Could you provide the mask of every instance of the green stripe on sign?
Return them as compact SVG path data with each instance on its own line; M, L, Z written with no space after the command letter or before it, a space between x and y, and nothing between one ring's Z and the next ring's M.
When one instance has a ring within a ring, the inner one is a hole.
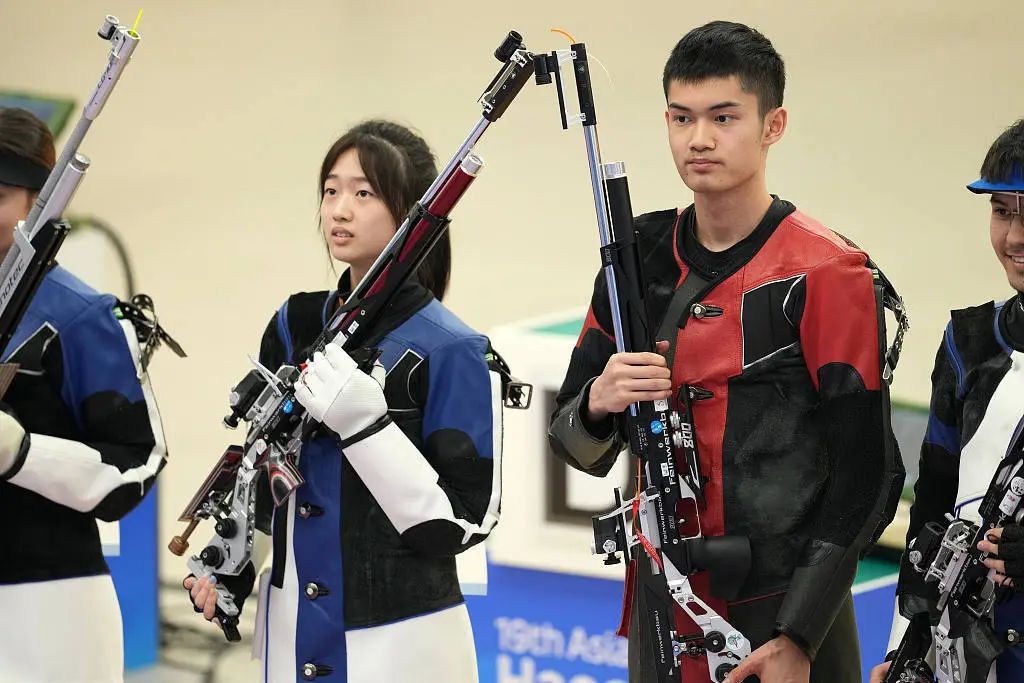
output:
M891 574L898 573L899 567L897 563L891 561L875 558L866 558L860 561L855 579L855 583L860 583L873 580Z
M859 563L858 569L852 589L854 595L893 585L897 581L899 567L897 563L876 558L866 558Z
M577 336L582 328L584 322L584 318L579 318L551 324L530 328L530 331L543 334L552 334L570 336Z

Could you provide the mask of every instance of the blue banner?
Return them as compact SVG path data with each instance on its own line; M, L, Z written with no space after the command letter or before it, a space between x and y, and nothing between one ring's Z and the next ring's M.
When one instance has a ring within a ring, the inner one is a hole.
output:
M106 558L114 584L121 610L123 625L125 668L132 669L154 664L158 660L159 630L157 535L157 512L158 502L157 487L154 487L139 505L120 521L120 551L118 556Z
M467 598L475 639L481 683L627 683L627 640L615 635L621 608L622 588L621 582L490 564L489 569L489 596ZM884 657L894 602L894 585L883 580L880 585L867 584L853 596L858 619L865 681L871 667Z

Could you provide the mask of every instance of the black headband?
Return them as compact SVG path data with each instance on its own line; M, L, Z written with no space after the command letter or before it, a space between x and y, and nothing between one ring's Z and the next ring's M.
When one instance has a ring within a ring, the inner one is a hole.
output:
M30 159L5 151L0 151L0 184L21 187L35 191L41 190L50 174L50 169Z

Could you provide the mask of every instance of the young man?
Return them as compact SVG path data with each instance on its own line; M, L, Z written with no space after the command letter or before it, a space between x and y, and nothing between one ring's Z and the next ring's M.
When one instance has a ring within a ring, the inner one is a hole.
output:
M981 169L981 178L967 187L974 193L991 195L990 240L996 256L1016 294L1007 301L953 311L936 357L933 373L929 424L920 454L920 475L916 485L907 538L913 540L928 521L942 522L946 512L977 521L979 505L1024 413L1024 184L1024 118L1002 133L989 149ZM1013 585L1017 592L1024 588L1024 528L1010 524L1004 529L996 529L978 547L999 556L984 563L997 571L997 581ZM937 598L935 584L925 584L904 558L897 589L898 603L890 646L896 648L911 616L934 606ZM1001 683L1024 680L1024 650L1010 647L997 658L988 679L992 683L994 672ZM996 608L995 629L997 637L1004 638L1008 628L1024 632L1024 599L1016 597ZM881 681L889 665L883 663L872 672L872 681Z
M752 567L736 600L727 603L710 593L707 571L689 577L697 593L750 640L756 651L727 679L735 682L756 674L762 683L825 681L836 683L859 681L860 663L850 588L859 556L889 521L903 480L881 417L887 408L881 380L879 311L865 254L766 189L765 171L768 149L784 136L788 114L783 107L784 63L765 36L745 25L717 21L691 31L675 46L663 72L669 145L680 177L694 195L693 206L649 213L636 218L652 327L657 332L658 353L615 353L604 275L598 275L591 305L552 416L549 435L554 450L576 468L596 476L605 476L624 444L620 414L632 403L690 393L707 503L700 513L705 536L746 535L752 548ZM643 604L634 603L630 628L630 682L652 682L650 655L636 644L644 640ZM684 682L712 681L705 659L683 657ZM700 629L677 610L675 631L681 636L700 634ZM637 571L649 571L649 562L639 562Z

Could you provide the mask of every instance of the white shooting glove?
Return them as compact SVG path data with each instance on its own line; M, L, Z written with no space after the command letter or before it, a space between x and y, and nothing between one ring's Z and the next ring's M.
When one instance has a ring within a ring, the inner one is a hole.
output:
M343 442L381 422L387 416L387 406L383 391L383 368L375 365L373 377L359 370L356 363L347 352L333 342L325 347L324 353L316 352L295 384L295 398L313 418L321 422L341 437Z
M14 417L6 412L0 410L0 478L7 474L23 456L23 444L25 443L26 433L19 421Z

